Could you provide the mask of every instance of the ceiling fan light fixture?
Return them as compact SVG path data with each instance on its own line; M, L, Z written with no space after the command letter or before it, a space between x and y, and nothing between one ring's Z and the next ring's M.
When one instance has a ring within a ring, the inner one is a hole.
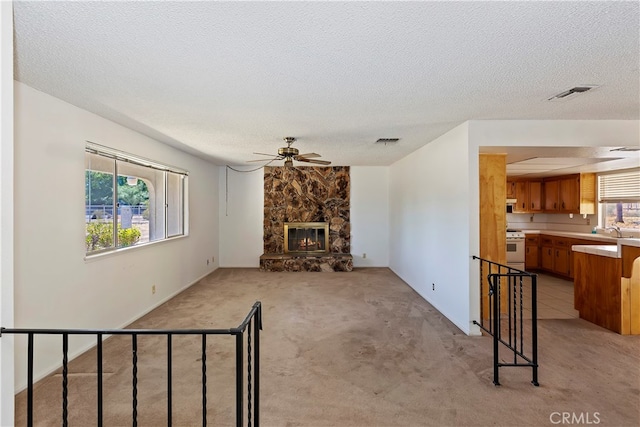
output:
M284 166L287 167L293 167L293 162L291 158L287 158L284 163Z

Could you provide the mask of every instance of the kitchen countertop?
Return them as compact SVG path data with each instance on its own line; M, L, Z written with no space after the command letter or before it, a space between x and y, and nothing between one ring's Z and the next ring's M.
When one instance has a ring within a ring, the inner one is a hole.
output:
M609 257L614 258L620 258L619 250L618 245L573 245L571 249L575 252L580 252L589 254Z
M580 239L590 240L602 242L602 245L573 245L571 250L575 251L616 258L621 258L621 245L629 246L640 247L640 238L617 238L609 235L586 233L558 231L556 230L521 230L526 234L539 234L563 237L570 237Z

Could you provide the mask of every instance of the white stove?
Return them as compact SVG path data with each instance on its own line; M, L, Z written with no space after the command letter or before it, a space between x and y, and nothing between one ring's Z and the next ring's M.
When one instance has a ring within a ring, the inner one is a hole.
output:
M525 233L521 230L507 229L506 234L506 245L507 265L515 269L525 271Z
M506 235L507 239L524 239L525 237L525 233L521 230L507 229Z

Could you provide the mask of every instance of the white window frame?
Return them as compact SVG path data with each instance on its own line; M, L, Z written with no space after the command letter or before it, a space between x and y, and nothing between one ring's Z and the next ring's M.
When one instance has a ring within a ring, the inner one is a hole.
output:
M140 167L147 168L155 174L162 173L160 194L162 206L157 206L161 213L157 216L162 223L155 224L154 228L162 233L161 236L147 242L124 247L118 247L118 216L114 214L113 225L113 246L90 251L85 249L85 259L105 254L127 250L173 239L188 236L188 172L184 170L121 151L88 141L86 140L85 153L97 155L113 161L113 169L105 172L113 175L114 184L113 189L113 201L112 212L117 212L118 206L118 200L116 180L119 175L118 170L118 162L125 162ZM168 218L177 215L177 224L172 224L171 229L172 234L169 235L170 227ZM170 211L169 201L179 200L179 207ZM179 184L175 186L175 175L179 178ZM173 184L169 185L170 177L174 180ZM173 189L174 194L169 191ZM87 206L85 202L85 211Z
M626 175L631 175L640 176L640 168L629 169L606 172L598 174L598 210L599 218L598 223L601 228L607 228L606 220L607 216L605 210L606 204L623 203L640 203L640 187L636 184L632 184L630 179L620 179L619 184L623 187L617 190L614 186L613 191L603 194L603 184L602 179L607 179L607 177L612 177L616 176L622 178ZM629 228L621 227L621 231L637 231L637 228Z

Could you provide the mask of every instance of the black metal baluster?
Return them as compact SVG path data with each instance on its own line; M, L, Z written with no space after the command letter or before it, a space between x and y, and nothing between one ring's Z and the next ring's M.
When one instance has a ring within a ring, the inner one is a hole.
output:
M34 363L33 359L34 355L34 333L28 333L27 366L28 372L27 379L28 383L27 398L27 427L33 427L33 375Z
M531 279L532 279L532 363L533 367L532 370L533 375L532 384L535 386L539 386L538 379L538 359L537 336L537 275L533 275Z
M520 302L520 350L524 355L524 338L523 327L524 323L523 310L523 276L520 276L519 279Z
M260 356L259 335L262 328L262 313L261 306L260 304L254 318L255 331L254 336L254 358L255 356L254 368L254 427L259 427L259 393L260 373L259 368Z
M499 328L499 313L500 309L499 304L500 297L499 286L499 276L493 276L493 283L494 293L493 297L494 301L493 312L494 319L493 320L494 329L493 340L494 362L494 378L493 382L496 386L500 385L499 382L499 375L498 371L499 367L498 365L499 361L498 352Z
M171 427L172 423L172 334L168 332L167 337L167 394L168 392L167 401L167 418L168 416L167 425L169 427Z
M516 280L516 276L512 276L508 278L509 284L509 292L513 294L513 325L510 324L510 328L513 327L513 332L510 331L510 338L509 342L512 343L511 339L511 335L513 335L513 346L515 347L513 353L514 363L517 363L517 321L518 323L517 314L517 307Z
M236 412L237 410L236 419L236 423L237 427L241 427L243 423L243 334L239 331L236 335Z
M202 334L202 357L201 355L202 363L202 415L203 419L202 423L203 427L206 426L207 420L206 421L207 409L207 388L206 365L206 334Z
M103 358L102 333L97 333L96 343L97 349L97 424L101 427L103 424Z
M483 327L484 325L484 299L485 297L484 292L484 288L483 284L484 282L483 267L484 263L480 260L480 293L481 297L480 310L480 323Z
M251 343L252 337L252 324L253 323L249 322L247 332L247 370L248 374L247 379L247 387L248 409L248 427L251 427L252 423L252 359L251 361L252 351Z
M132 336L132 365L133 363L132 372L132 423L133 427L137 427L137 334L133 333Z
M62 418L63 416L62 424L64 427L68 426L68 334L64 333L62 336L63 358L62 379Z

